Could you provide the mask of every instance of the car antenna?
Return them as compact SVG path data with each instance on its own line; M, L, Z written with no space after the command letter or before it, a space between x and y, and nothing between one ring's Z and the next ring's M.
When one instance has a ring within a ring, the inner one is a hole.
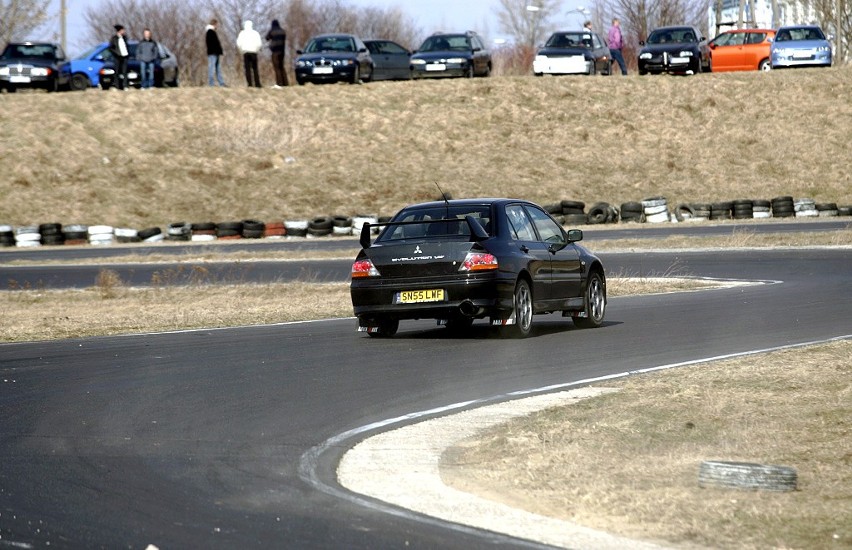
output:
M446 219L450 218L449 217L449 204L447 196L440 186L436 180L435 184L441 194L441 198L444 200L446 208Z

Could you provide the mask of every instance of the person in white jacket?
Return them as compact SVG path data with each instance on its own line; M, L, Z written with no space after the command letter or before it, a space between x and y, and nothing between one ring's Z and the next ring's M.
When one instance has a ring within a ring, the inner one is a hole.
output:
M246 20L243 29L238 35L237 40L237 45L238 49L243 55L246 80L249 87L254 86L260 88L261 86L258 68L258 54L263 46L260 34L253 27L252 21Z

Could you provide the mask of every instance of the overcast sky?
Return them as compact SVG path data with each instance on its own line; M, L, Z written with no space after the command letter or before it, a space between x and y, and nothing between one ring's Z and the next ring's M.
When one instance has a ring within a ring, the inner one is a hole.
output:
M349 5L360 6L398 6L415 20L426 34L439 30L453 31L464 30L473 30L491 39L504 37L500 32L495 13L499 4L498 0L431 0L427 2L422 0L348 0ZM83 37L85 26L83 15L88 6L97 5L100 0L66 0L68 11L68 49L70 54L79 53L91 45L83 42ZM58 40L59 35L59 0L51 0L52 25L38 38ZM583 4L581 0L564 0L563 7L566 11ZM557 18L557 24L563 23L581 25L581 20L566 15L561 21ZM107 37L112 29L104 29Z

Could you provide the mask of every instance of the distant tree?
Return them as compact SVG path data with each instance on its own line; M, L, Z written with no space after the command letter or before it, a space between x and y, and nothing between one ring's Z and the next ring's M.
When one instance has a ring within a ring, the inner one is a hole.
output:
M48 18L48 8L51 0L0 0L0 49L8 42L25 39L27 35L45 22Z
M513 45L501 48L501 72L508 74L525 74L530 71L537 46L544 41L550 31L552 17L558 13L563 0L500 0L497 15L500 31L512 37Z
M707 16L712 0L594 0L594 10L601 13L608 13L612 17L618 17L622 23L622 29L625 39L626 45L635 48L639 41L645 40L650 32L655 28L663 26L684 24L697 26L706 37L709 33Z

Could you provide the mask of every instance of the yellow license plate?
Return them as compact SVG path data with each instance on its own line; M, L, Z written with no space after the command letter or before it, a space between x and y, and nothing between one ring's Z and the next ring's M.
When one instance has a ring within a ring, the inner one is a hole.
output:
M399 293L397 303L406 304L444 301L444 289L430 289L428 290L423 290L403 291Z

